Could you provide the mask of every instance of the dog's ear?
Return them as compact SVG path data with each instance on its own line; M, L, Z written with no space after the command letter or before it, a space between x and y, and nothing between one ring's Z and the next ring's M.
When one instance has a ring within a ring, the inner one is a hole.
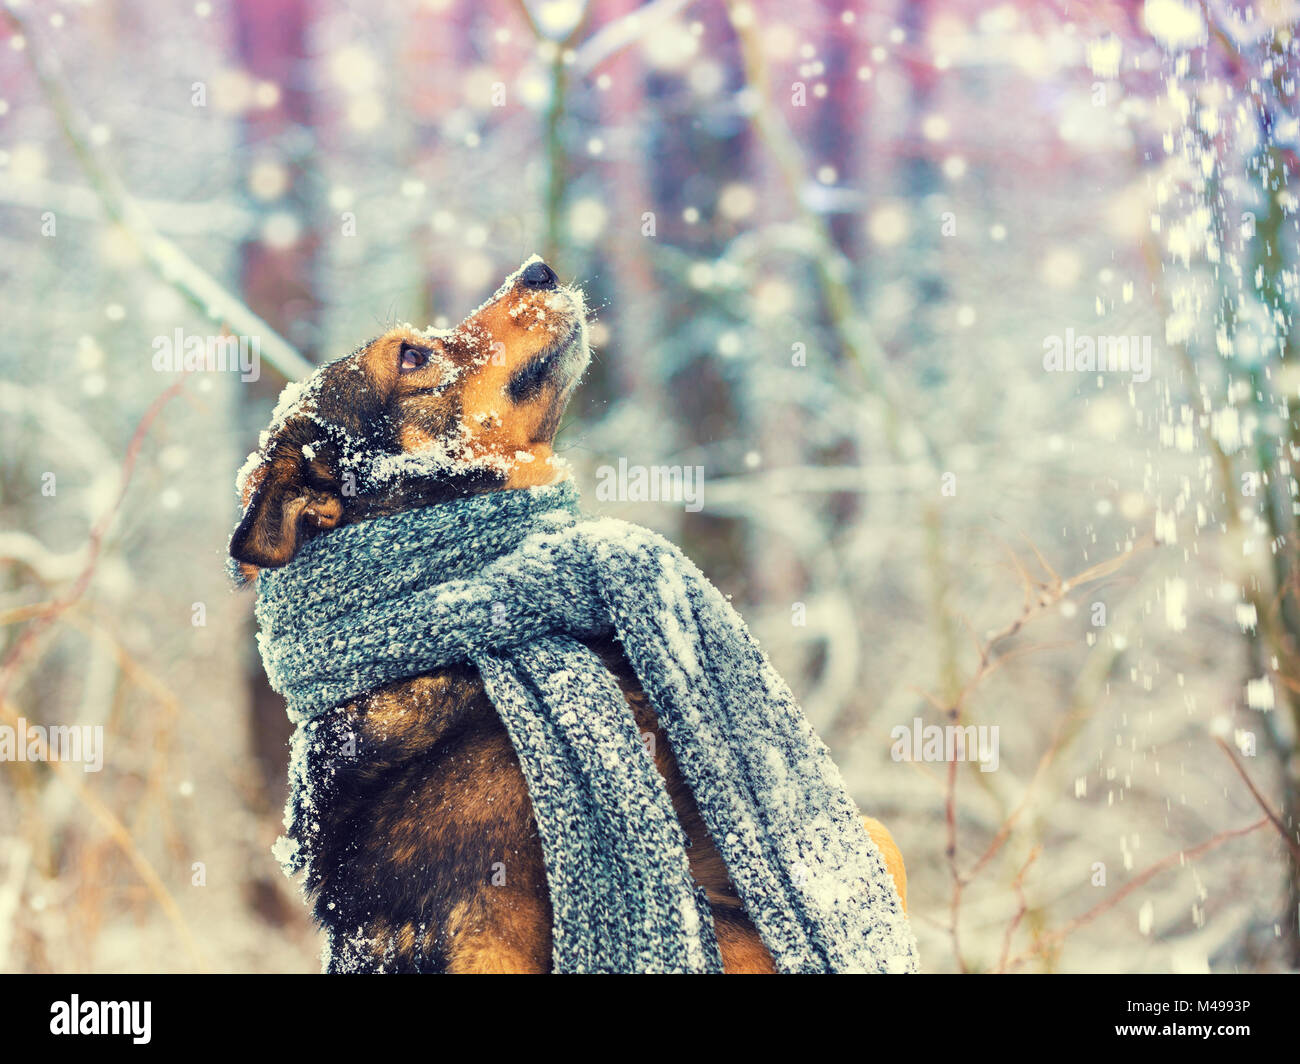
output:
M261 568L281 567L291 561L305 537L316 531L331 529L339 523L343 511L341 494L335 484L321 476L315 462L309 463L297 447L280 449L253 475L243 517L231 538L229 552L237 562Z

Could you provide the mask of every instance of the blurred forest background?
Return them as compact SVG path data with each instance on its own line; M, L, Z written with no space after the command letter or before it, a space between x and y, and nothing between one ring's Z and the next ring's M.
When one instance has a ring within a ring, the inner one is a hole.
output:
M0 36L0 723L99 724L106 730L104 771L29 762L0 764L0 971L317 971L318 939L269 850L281 827L288 725L255 655L251 597L227 586L224 548L238 511L232 481L285 381L366 341L390 321L454 325L532 251L588 288L597 358L559 439L591 508L651 525L678 541L737 604L825 737L862 807L890 825L908 861L912 916L928 971L1272 971L1300 969L1300 682L1294 462L1300 455L1300 351L1297 347L1297 5L1289 0L1101 2L669 0L199 0L8 1ZM999 767L894 761L890 730L918 721L999 727ZM596 469L618 463L704 467L704 506L596 501ZM261 377L155 371L155 343L176 333L256 337ZM1044 352L1068 332L1150 343L1150 375L1045 369Z

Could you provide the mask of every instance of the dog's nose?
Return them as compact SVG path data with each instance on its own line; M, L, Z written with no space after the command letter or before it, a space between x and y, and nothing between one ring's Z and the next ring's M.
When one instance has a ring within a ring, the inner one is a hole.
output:
M555 272L543 262L537 261L527 266L520 277L524 285L530 288L541 290L553 289L556 285L558 278Z

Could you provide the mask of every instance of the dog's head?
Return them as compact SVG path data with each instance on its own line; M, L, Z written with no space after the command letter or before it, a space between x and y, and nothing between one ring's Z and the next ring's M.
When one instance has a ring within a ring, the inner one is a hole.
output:
M405 326L392 329L351 354L320 367L304 382L287 387L259 444L238 477L245 512L230 541L230 553L246 579L260 568L284 566L309 536L351 522L479 492L547 484L563 476L562 462L553 454L552 444L562 413L589 359L585 306L581 290L560 285L555 273L535 255L508 278L495 295L452 331L421 331Z

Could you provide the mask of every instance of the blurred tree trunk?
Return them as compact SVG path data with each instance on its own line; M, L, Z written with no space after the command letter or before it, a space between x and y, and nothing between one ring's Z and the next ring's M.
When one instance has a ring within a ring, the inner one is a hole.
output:
M253 206L290 213L302 226L298 240L290 248L272 247L255 236L244 243L240 251L240 292L251 308L315 362L317 303L314 292L315 260L320 240L307 227L310 176L313 172L312 109L307 72L311 4L305 0L236 0L233 10L236 54L249 77L277 85L279 98L275 106L248 110L243 117L243 134L255 160L282 167L289 178L283 195L271 202ZM287 743L291 730L282 699L269 688L259 660L250 653L245 679L249 710L249 744L258 770L259 791L268 813L283 803L286 785ZM245 434L251 441L264 426L265 406L255 400L273 397L285 382L269 373L243 390ZM248 885L251 903L268 919L279 921L278 894L262 878L254 876Z
M941 173L933 158L934 150L924 138L916 135L935 106L938 77L926 44L935 0L907 0L902 5L900 23L906 35L907 119L905 127L910 133L903 141L899 171L905 193L911 200L911 214L916 223L914 236L910 245L915 264L912 280L916 288L915 310L909 320L909 347L914 352L930 352L926 371L938 372L935 366L947 361L947 353L934 351L934 340L943 331L935 328L934 310L944 305L948 294L940 253L941 232L938 218L926 213L926 200L942 190Z
M861 211L867 200L865 164L871 141L870 87L857 79L857 71L868 63L869 47L864 29L858 20L850 24L829 19L821 52L828 77L836 73L840 91L830 92L815 110L810 143L823 146L817 162L824 160L835 168L837 187L851 192L857 197L852 209L846 209L847 202L833 210L828 219L830 232L836 244L850 262L860 262L865 251L865 237Z
M1272 542L1269 578L1249 573L1239 586L1243 601L1257 603L1257 623L1244 634L1249 658L1247 680L1272 674L1281 686L1276 702L1291 717L1290 738L1268 710L1259 717L1279 765L1282 794L1280 816L1294 840L1300 823L1300 671L1300 616L1297 506L1300 501L1294 466L1300 455L1300 416L1279 385L1279 370L1300 360L1300 347L1294 329L1276 328L1277 352L1257 362L1208 356L1226 369L1224 404L1233 404L1232 384L1249 384L1242 402L1252 408L1261 425L1267 425L1281 409L1288 419L1279 434L1261 428L1236 457L1225 457L1225 497L1227 507L1257 505ZM1251 183L1262 191L1259 211L1248 199L1252 224L1247 225L1242 201L1226 191L1217 166L1202 192L1218 248L1234 247L1240 235L1242 271L1215 270L1219 290L1215 324L1235 347L1242 329L1263 331L1258 321L1243 321L1241 311L1257 299L1271 316L1270 327L1295 315L1293 284L1296 240L1286 201L1300 170L1294 149L1278 144L1277 122L1295 108L1294 61L1275 39L1257 55L1243 51L1220 35L1222 75L1245 98L1254 98L1259 126L1258 147L1240 159ZM1300 968L1300 859L1286 847L1286 913L1281 921L1283 946L1290 967ZM1199 151L1213 158L1220 155L1214 137L1201 131ZM1259 58L1271 62L1272 77L1258 81ZM1242 486L1247 477L1258 480L1250 492ZM1242 468L1243 484L1232 482Z
M398 128L393 166L400 173L430 175L428 204L432 212L457 202L469 177L456 167L453 154L440 150L442 120L466 105L466 73L481 61L496 70L497 58L508 47L490 32L499 21L498 12L469 0L448 0L438 5L417 8L402 19L396 50L398 68L404 72L394 91L395 105L406 119L395 124ZM418 324L430 324L437 315L445 315L451 323L457 321L465 308L474 306L487 293L467 290L457 271L465 218L457 218L451 235L430 234L426 227L414 228L409 238L409 259L418 273L415 284L420 300L400 315ZM446 33L447 26L465 27L464 33Z
M627 49L613 57L603 69L611 78L610 88L600 96L605 126L621 135L608 164L614 197L609 248L610 278L606 287L614 293L612 345L622 356L608 362L607 379L602 382L615 403L633 398L640 407L658 412L664 411L663 384L656 373L657 362L636 355L648 338L655 335L666 311L661 284L656 281L652 257L646 253L650 237L642 234L642 216L656 207L647 177L652 168L644 70L639 49ZM610 22L623 17L640 6L639 0L610 0L607 11Z
M1297 567L1298 545L1296 460L1300 460L1300 411L1291 405L1284 437L1275 441L1265 432L1259 432L1256 457L1261 475L1264 515L1275 543L1286 547L1272 551L1279 641L1275 668L1283 689L1279 702L1291 712L1293 740L1289 745L1277 727L1270 728L1280 761L1283 795L1282 820L1295 840L1300 822L1300 673L1300 572ZM1264 210L1255 227L1246 277L1254 279L1259 299L1276 319L1290 321L1295 316L1296 222L1288 217L1289 190L1300 175L1295 149L1278 144L1278 123L1294 112L1296 63L1275 37L1267 55L1272 64L1272 77L1261 96L1260 121L1261 147L1247 165L1264 190ZM1291 966L1300 970L1300 858L1288 847L1287 917L1283 922L1285 947ZM1262 423L1279 407L1278 387L1263 365L1251 369L1252 394ZM1284 366L1300 362L1300 345L1294 328L1279 328L1277 360ZM1269 662L1260 663L1266 675Z

